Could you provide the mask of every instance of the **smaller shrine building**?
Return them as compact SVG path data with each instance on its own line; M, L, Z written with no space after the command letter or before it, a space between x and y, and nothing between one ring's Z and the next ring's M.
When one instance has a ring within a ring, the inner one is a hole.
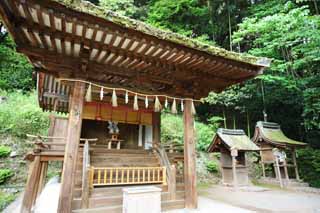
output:
M219 128L213 140L208 149L208 152L220 152L221 154L220 161L222 174L223 184L227 185L240 186L249 185L248 166L246 160L246 151L258 151L259 147L250 140L243 130L235 130L225 129Z

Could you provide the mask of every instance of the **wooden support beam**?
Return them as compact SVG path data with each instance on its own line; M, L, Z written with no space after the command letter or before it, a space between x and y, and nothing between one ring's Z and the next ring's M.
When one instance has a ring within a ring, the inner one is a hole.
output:
M196 158L195 141L194 118L192 114L192 100L185 100L184 117L184 173L185 179L184 177L185 183L185 207L189 209L197 209L197 200L196 177Z
M72 209L71 203L72 205L73 192L74 184L74 180L76 176L76 167L78 151L80 140L83 107L85 91L85 83L79 82L75 82L74 85L72 94L70 98L70 107L68 127L66 138L67 145L65 151L63 169L61 181L61 187L59 199L58 212L69 213Z
M23 213L30 213L33 205L34 204L37 192L37 188L36 186L38 185L40 172L41 168L40 160L40 156L36 156L34 160L30 165L29 169L29 173L23 198L20 212Z
M152 123L152 127L153 135L152 133L153 139L153 143L155 144L156 142L156 144L161 142L161 128L160 130L161 122L161 113L159 112L154 112L153 115Z
M236 156L232 156L232 166L233 182L233 187L237 188L238 186L237 174L236 167Z
M295 171L295 175L297 180L300 180L298 168L296 156L296 150L294 147L292 150L292 158Z
M42 191L46 181L47 172L48 168L48 161L44 162L41 162L40 172L39 177L39 181L37 193L37 197L39 196ZM40 159L41 161L41 158Z

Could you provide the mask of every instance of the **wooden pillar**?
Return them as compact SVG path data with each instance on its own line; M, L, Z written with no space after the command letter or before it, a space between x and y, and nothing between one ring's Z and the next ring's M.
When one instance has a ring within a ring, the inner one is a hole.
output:
M20 212L23 213L27 213L31 212L31 209L35 201L37 193L37 188L39 180L39 177L41 169L40 156L35 156L35 157L34 161L30 164L28 177L24 194L23 198Z
M286 158L283 163L284 170L285 174L286 181L289 181L289 177L287 165Z
M152 126L152 131L153 143L160 143L161 139L161 127L160 129L161 123L161 113L159 112L155 112L153 113Z
M61 186L59 200L58 208L58 212L65 213L70 213L72 209L71 203L72 205L74 183L76 168L77 158L80 139L82 119L83 104L84 100L85 88L85 83L79 82L75 82L73 88L71 96L69 100L70 108L69 114L68 127L66 137L66 145L64 157L63 169L61 181Z
M232 156L232 166L233 180L233 185L236 189L238 185L237 177L236 164L236 156Z
M48 161L42 161L41 164L40 168L41 170L40 169L39 181L37 193L37 197L39 196L42 191L43 188L45 184L47 174L48 166Z
M283 188L282 177L280 168L278 159L277 158L276 156L275 159L275 171L277 175L278 181L279 179L280 187Z
M297 161L296 156L296 151L294 147L292 150L292 158L295 171L296 180L300 180L298 169Z
M263 158L263 151L260 151L261 163L262 170L262 174L264 178L266 177L265 170L265 166Z
M265 170L265 166L264 162L261 162L262 170L262 174L264 178L266 177Z
M197 209L197 200L196 177L196 158L195 141L194 118L192 114L192 100L185 100L184 119L184 163L185 197L185 207L191 209Z

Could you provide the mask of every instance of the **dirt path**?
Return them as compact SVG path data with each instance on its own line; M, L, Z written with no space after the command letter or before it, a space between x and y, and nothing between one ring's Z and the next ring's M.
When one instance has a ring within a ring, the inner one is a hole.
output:
M257 190L243 189L235 190L229 187L217 186L212 186L206 189L202 189L199 191L200 195L208 198L226 203L232 205L236 207L240 207L246 209L259 212L283 212L316 213L320 212L320 196L315 194L310 194L304 193L294 192L283 190L272 189L264 190Z

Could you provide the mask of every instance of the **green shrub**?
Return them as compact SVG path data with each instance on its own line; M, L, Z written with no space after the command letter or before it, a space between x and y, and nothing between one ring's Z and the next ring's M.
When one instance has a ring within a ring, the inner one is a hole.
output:
M11 194L5 193L0 191L0 212L2 212L7 205L13 201L14 201L17 195L15 194Z
M212 173L217 173L219 170L219 166L217 162L215 161L210 161L206 163L207 170Z
M11 150L11 148L9 147L0 145L0 157L6 157L10 154Z
M184 129L182 116L170 114L168 113L162 113L161 122L161 141L165 143L167 142L171 142L181 144L183 144L183 141ZM195 121L196 133L196 146L197 150L202 151L206 151L214 136L218 125L212 121L211 120L209 125L199 122Z
M24 136L28 133L29 134L46 134L49 124L48 113L43 112L41 108L39 107L36 92L25 94L18 92L8 93L0 90L0 96L7 96L7 101L1 104L0 111L0 134L2 133L9 134L20 137Z
M299 169L299 173L302 179L310 184L310 186L316 187L320 188L320 178L319 180L320 174L320 150L318 149L314 149L309 147L304 149L299 149L297 152L297 161Z
M8 169L0 169L0 184L4 183L6 180L12 176L13 176L13 174L12 170Z

